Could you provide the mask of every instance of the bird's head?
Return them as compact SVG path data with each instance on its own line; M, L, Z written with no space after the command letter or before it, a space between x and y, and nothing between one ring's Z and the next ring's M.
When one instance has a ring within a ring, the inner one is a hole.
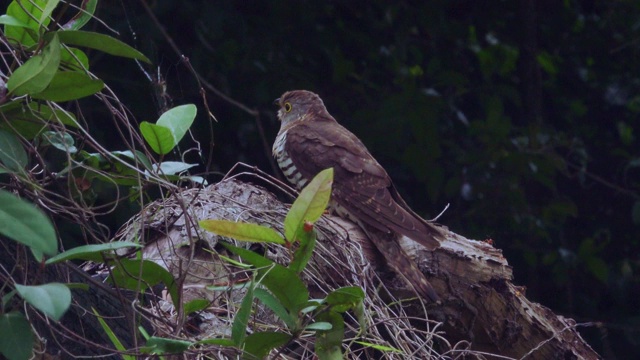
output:
M275 105L279 106L278 114L278 118L281 122L282 129L287 128L297 122L312 119L320 119L326 117L330 118L322 100L318 95L312 92L304 90L295 90L286 92L279 98L274 101Z

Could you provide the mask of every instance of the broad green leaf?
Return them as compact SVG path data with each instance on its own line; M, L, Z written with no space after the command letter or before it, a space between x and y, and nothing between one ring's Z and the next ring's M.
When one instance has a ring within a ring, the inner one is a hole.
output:
M104 88L104 81L97 79L93 79L86 74L74 71L59 71L54 76L47 87L42 91L32 94L32 98L58 102L71 101L92 95L100 91Z
M303 283L295 272L257 254L251 251L233 246L229 244L222 244L230 251L239 256L245 261L255 266L258 271L257 279L261 279L261 283L266 287L290 313L296 312L308 302L309 294L304 283Z
M186 315L206 309L211 303L209 300L205 299L194 299L184 304L183 309L184 314Z
M250 223L243 223L225 220L212 220L203 220L199 222L199 225L206 230L222 236L226 236L237 240L255 242L263 242L283 244L285 243L281 236L273 229L259 225Z
M134 165L136 160L137 161L142 164L144 168L149 169L153 168L151 163L145 154L140 151L136 150L135 149L135 154L129 150L124 150L126 151L113 151L112 154L120 157L120 156L128 158L132 160L134 160ZM101 154L97 154L95 155L99 155Z
M70 21L63 25L63 29L78 30L81 28L92 18L96 8L98 0L83 0L81 8L78 14L71 19Z
M60 38L60 42L69 45L92 48L106 53L111 55L141 60L150 64L151 62L145 55L121 41L107 35L98 33L76 30L68 30L56 32ZM45 39L49 39L51 33L45 34Z
M316 321L331 324L331 329L327 330L317 330L316 335L315 352L319 360L339 360L343 359L342 348L342 342L344 338L344 321L341 315L332 311L320 313L316 318Z
M256 298L273 311L276 316L283 321L291 332L297 331L298 325L296 320L273 295L264 289L257 288L254 293Z
M28 163L28 156L22 144L15 135L0 129L0 161L4 166L6 168L12 172L17 173L21 173Z
M252 281L249 286L241 303L240 309L237 312L234 318L232 326L232 332L231 337L233 341L236 346L241 346L243 343L246 336L247 329L248 323L250 319L252 311L254 296L255 284L256 283Z
M291 335L275 332L258 332L247 336L245 343L244 352L253 356L248 356L244 355L242 359L262 359L266 357L272 349L285 345L291 338Z
M45 144L49 144L60 150L64 152L75 153L78 151L74 144L76 142L70 134L66 132L61 132L47 131L41 134Z
M154 286L162 282L167 287L173 303L180 304L180 299L177 285L172 275L166 269L152 261L147 260L129 259L121 259L112 270L111 275L108 279L111 282L116 284L121 287L132 290L144 290L149 286Z
M127 350L122 343L117 337L113 331L99 314L92 306L92 311L98 320L104 332L105 332L116 349L117 350L123 352ZM133 356L127 355L122 354L123 359L128 360L133 360L137 359Z
M55 255L57 252L57 237L52 223L46 215L32 204L19 198L12 194L4 190L0 190L0 225L0 234L1 234L30 247L33 250L50 255Z
M45 263L47 265L64 261L76 259L79 259L96 262L102 262L104 258L103 257L103 252L112 252L118 249L127 248L141 248L141 245L129 242L112 242L112 243L88 245L79 246L61 253L49 259Z
M321 217L327 206L331 195L331 187L333 179L333 168L329 168L324 170L317 174L314 178L301 192L297 199L295 200L284 221L285 237L289 242L295 242L298 231L303 231L305 221L313 223Z
M175 145L176 143L177 145L184 136L194 121L197 111L196 105L188 104L175 107L163 113L157 121L156 124L159 126L163 126L169 129L173 136Z
M79 72L84 73L89 69L89 62L86 53L79 49L70 47L62 47L61 52L61 65L66 68L70 70Z
M182 340L157 337L153 336L148 339L145 347L143 347L142 352L153 354L177 354L182 353L188 349L193 343L189 341Z
M5 25L4 35L11 41L15 41L20 44L26 47L32 46L38 42L38 31L40 24L38 20L42 14L42 10L47 5L47 0L36 0L26 1L22 0L19 4L17 1L12 1L7 8L7 15L11 16L26 25L26 27L22 26L17 27L15 26ZM50 20L46 19L42 25L48 26Z
M39 23L44 26L50 22L50 16L53 11L57 6L59 4L60 0L48 0L46 5L42 12L42 13L39 18Z
M140 130L144 138L154 152L160 155L164 155L170 152L176 145L171 130L163 126L160 126L144 121L140 123Z
M69 307L71 302L71 292L68 287L60 283L48 283L48 284L33 286L25 286L16 284L17 293L28 303L55 321L59 321Z
M60 61L60 43L58 37L54 35L48 45L43 49L42 53L34 56L13 72L7 82L7 87L12 95L19 96L29 94L35 94L44 90L50 83L57 72Z
M298 233L298 238L300 242L300 246L295 250L293 260L288 267L298 273L301 273L304 269L313 255L313 251L315 247L317 237L317 233L315 229L310 230L312 231L302 231Z
M365 295L363 290L359 287L354 286L352 287L343 287L335 290L328 294L325 300L325 303L331 306L333 311L340 312L344 312L354 308L360 303L364 300Z
M23 314L18 312L11 312L0 315L0 335L0 354L4 355L9 360L27 360L31 358L34 345L34 339L30 324Z
M62 123L69 126L78 127L78 124L73 114L61 109L53 109L44 104L40 104L36 102L30 102L26 107L22 101L13 101L0 106L0 111L3 117L8 122L0 121L0 128L5 129L11 132L16 132L27 139L31 140L41 133L47 126L48 122Z

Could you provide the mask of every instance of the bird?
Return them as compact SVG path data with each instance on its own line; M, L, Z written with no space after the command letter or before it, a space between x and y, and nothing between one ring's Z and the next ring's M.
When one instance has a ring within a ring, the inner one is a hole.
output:
M373 157L358 137L337 122L328 112L321 98L315 93L305 90L287 91L273 103L279 107L277 116L281 124L272 149L275 160L289 182L300 190L321 171L333 167L334 175L329 209L339 216L350 220L359 226L382 255L391 269L401 276L424 300L438 302L439 296L416 264L401 247L400 240L403 236L417 242L429 250L435 250L445 238L444 233L439 226L420 217L403 200L386 171Z

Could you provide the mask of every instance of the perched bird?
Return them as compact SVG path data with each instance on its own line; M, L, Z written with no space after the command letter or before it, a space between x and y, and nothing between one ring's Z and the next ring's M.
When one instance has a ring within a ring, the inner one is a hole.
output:
M372 156L362 142L353 134L337 122L328 112L322 100L317 94L303 90L285 92L275 103L279 106L278 117L281 122L281 127L273 145L273 155L287 179L300 190L319 172L332 166L334 175L330 208L339 215L357 223L384 257L389 266L404 278L423 298L438 301L438 295L414 262L400 246L399 240L405 236L419 243L430 250L437 248L444 236L440 228L422 218L412 211L398 193L386 171Z

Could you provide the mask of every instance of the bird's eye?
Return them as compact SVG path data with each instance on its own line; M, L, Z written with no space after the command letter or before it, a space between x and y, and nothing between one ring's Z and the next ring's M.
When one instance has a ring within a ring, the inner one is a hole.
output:
M287 101L284 105L284 108L285 112L290 112L292 109L292 105L288 102Z

